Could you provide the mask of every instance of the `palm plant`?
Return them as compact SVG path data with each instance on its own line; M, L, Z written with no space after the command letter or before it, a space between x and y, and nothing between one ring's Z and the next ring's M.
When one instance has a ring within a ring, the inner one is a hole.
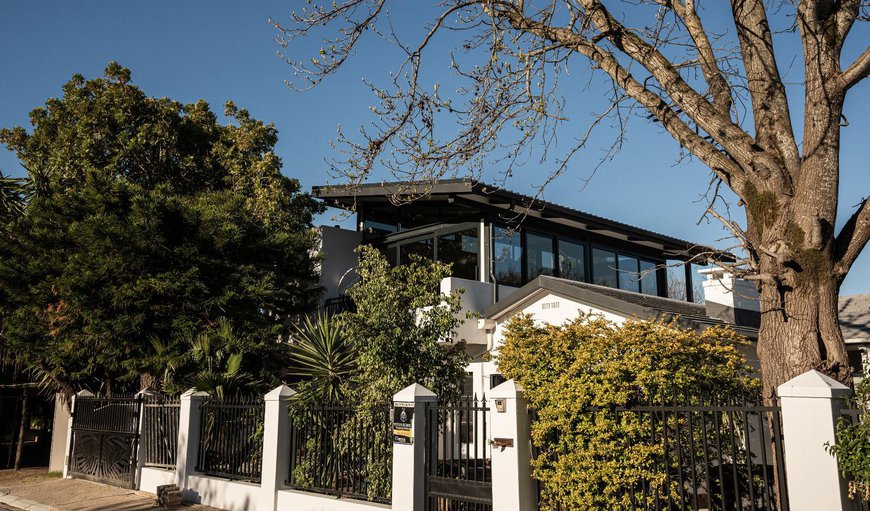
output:
M24 210L26 197L28 193L27 179L14 178L6 176L0 170L0 219L5 223L9 222L21 215Z
M173 354L171 348L157 341L152 342L157 353L164 361L166 365L163 377L164 385L167 389L178 390L182 388L193 388L199 391L204 391L220 399L240 394L255 387L257 383L252 375L242 370L244 354L228 319L223 317L218 319L216 328L209 329L195 336L186 334L181 346L187 346L187 351L179 355Z
M306 317L301 324L296 326L291 334L289 356L291 365L288 375L303 380L299 388L302 399L326 403L339 403L345 396L346 384L355 371L356 367L357 351L353 342L345 335L341 326L334 316L319 314L314 317Z

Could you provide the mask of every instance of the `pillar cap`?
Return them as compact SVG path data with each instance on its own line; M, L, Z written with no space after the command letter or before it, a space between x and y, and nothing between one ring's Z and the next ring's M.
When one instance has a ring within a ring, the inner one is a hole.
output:
M202 397L208 397L211 395L207 392L203 391L197 391L194 387L184 392L181 396L181 398Z
M397 392L393 397L394 401L412 402L433 401L437 400L437 395L425 387L417 383L414 383Z
M851 395L851 391L848 387L816 370L810 370L789 380L778 387L777 392L779 397L808 398L843 398Z
M298 394L297 392L291 388L287 386L282 384L266 394L265 397L265 401L276 401L282 398L291 398Z
M487 395L488 398L493 399L508 399L522 397L524 393L524 388L518 383L514 379L510 379L491 389Z
M91 392L87 390L81 390L75 394L75 396L80 397L95 397L95 395Z

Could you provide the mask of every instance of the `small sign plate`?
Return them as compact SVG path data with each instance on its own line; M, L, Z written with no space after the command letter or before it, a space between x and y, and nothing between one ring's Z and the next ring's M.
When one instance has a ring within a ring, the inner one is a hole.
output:
M413 444L413 435L412 424L414 413L414 403L395 402L393 409L393 442L397 444Z

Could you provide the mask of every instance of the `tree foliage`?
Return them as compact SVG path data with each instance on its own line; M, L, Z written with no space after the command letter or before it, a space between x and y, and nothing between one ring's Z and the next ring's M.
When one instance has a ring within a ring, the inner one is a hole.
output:
M178 355L190 349L189 340L227 323L245 346L244 369L265 382L276 382L284 361L277 338L289 316L310 310L317 295L312 216L321 207L299 189L299 183L280 174L280 162L272 150L277 137L274 127L251 118L248 113L228 103L229 124L221 125L203 100L187 106L164 98L150 98L130 82L130 71L113 63L107 68L105 77L89 80L76 76L63 87L64 95L31 112L32 133L20 127L0 130L0 141L16 152L33 176L44 176L25 210L0 242L0 307L2 311L2 340L47 381L70 392L80 387L103 387L110 392L119 383L136 388L141 373L162 374L168 353ZM155 338L169 351L158 357L152 347Z
M497 356L499 371L523 385L530 404L537 412L537 418L532 424L532 440L541 451L533 462L534 477L542 483L542 504L547 509L588 509L603 510L632 508L631 497L642 480L650 487L664 489L670 480L663 471L665 454L661 442L651 442L651 423L635 413L614 414L614 408L641 405L670 404L676 389L690 389L692 396L716 396L723 400L759 389L758 382L749 378L752 371L736 347L747 342L729 329L711 328L702 333L681 329L675 324L629 321L619 326L599 316L583 316L563 326L537 326L530 316L521 315L511 320L505 332L505 340Z
M850 32L868 19L865 0L775 2L735 0L725 3L688 0L452 0L431 2L416 31L392 25L389 0L345 0L316 3L292 13L287 23L275 22L284 56L295 72L291 84L300 89L312 88L337 71L373 37L380 36L396 46L399 57L384 86L368 81L378 104L372 109L377 120L354 136L339 132L342 159L335 160L334 171L353 187L382 170L410 183L408 190L447 177L478 177L490 166L507 180L532 153L552 163L536 180L540 190L567 171L598 125L616 127L607 159L621 148L627 121L640 109L642 118L660 125L680 146L680 160L691 155L712 171L707 215L722 222L740 255L734 265L714 252L703 255L760 285L762 317L759 354L768 395L781 383L815 366L846 382L851 371L837 317L838 288L870 238L870 200L862 199L839 230L835 229L839 204L840 138L846 98L870 73L870 48L858 38L858 58L840 62ZM567 121L567 105L581 93L577 79L569 77L603 76L609 89L606 105L586 128ZM780 66L794 58L803 74L790 89L803 97L803 111L791 106ZM449 71L461 81L458 87L439 87L436 48L451 45ZM732 217L719 189L731 188L744 209L745 223ZM297 54L301 38L320 37L320 52L310 58ZM510 206L505 214L519 216L537 206L535 202ZM802 131L792 125L802 119Z
M851 498L857 498L865 501L870 499L870 422L867 414L870 407L870 379L865 377L855 388L855 394L850 403L862 412L858 421L853 422L846 415L842 416L837 426L835 446L828 446L829 452L836 457L842 474L849 482L849 494Z
M348 292L356 306L356 311L343 313L341 318L347 334L358 350L358 372L351 382L351 401L369 409L391 403L393 394L410 384L419 383L436 393L442 400L449 401L460 397L468 359L464 340L454 338L461 323L459 293L440 294L440 281L450 275L449 266L415 257L407 264L391 268L384 256L374 247L361 246L358 272L360 279Z

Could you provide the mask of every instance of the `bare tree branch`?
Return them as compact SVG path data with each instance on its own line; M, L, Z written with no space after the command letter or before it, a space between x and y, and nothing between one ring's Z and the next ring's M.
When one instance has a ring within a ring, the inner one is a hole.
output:
M835 271L840 281L844 278L870 239L870 198L865 198L840 231L835 240Z
M847 68L841 73L841 79L843 82L843 87L846 91L858 83L862 80L870 75L870 46L868 46L858 58Z

